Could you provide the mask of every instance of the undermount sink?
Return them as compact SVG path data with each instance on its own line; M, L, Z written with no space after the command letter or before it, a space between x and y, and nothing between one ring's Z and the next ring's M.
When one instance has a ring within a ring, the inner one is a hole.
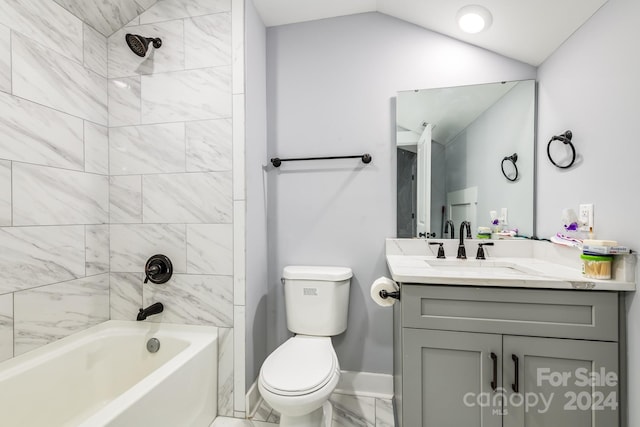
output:
M535 272L510 262L491 260L459 259L430 259L424 261L431 267L442 272L449 271L465 274L530 274Z

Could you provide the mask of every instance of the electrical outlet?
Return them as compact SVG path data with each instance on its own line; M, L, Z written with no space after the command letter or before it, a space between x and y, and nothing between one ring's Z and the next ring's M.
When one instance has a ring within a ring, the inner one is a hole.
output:
M579 207L579 217L578 219L581 232L582 231L586 231L588 232L593 231L594 225L594 211L593 204L581 204Z

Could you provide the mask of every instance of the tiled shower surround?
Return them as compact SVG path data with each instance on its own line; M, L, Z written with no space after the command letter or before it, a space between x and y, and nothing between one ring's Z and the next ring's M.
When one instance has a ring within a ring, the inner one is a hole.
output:
M220 326L219 415L244 416L244 170L242 48L242 2L233 0L159 0L123 28L89 18L81 0L0 0L0 272L0 360L8 359L111 318L133 320L139 308L160 300L166 309L146 321ZM142 284L145 259L158 252L171 257L175 276L166 285ZM162 47L141 58L129 51L123 36L128 32L163 39ZM113 0L113 13L118 13L118 0ZM83 17L84 22L57 3Z

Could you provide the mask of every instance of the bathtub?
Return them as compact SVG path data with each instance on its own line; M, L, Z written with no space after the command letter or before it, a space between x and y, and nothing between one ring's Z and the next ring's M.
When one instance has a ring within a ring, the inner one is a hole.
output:
M108 321L101 324L9 360L0 364L0 426L14 427L69 426L96 427L100 426L121 427L145 426L164 427L209 427L217 414L217 327L189 326L145 322ZM147 341L153 336L160 341L160 350L151 354L146 347Z

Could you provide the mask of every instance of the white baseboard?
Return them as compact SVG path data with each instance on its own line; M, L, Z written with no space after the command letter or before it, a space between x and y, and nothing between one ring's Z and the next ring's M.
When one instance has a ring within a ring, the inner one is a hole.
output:
M382 374L365 372L345 371L341 371L341 376L334 393L357 396L372 397L382 399L393 399L393 376L388 374ZM256 379L249 389L246 395L246 404L247 414L253 414L257 408L261 398L259 392Z

